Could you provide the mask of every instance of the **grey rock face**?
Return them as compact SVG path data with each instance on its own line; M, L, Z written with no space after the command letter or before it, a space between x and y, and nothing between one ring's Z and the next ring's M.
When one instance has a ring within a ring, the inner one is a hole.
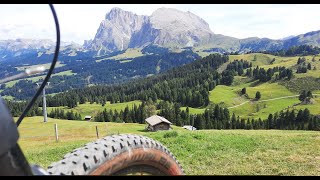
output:
M100 27L99 27L94 39L89 46L92 50L98 51L98 55L99 54L110 51L120 50L127 49L129 45L132 35L133 34L140 30L143 25L148 18L148 17L144 16L140 16L127 11L122 10L118 8L113 8L106 16L104 20L100 23Z
M162 46L168 46L193 47L195 46L209 43L212 39L213 33L210 29L208 24L204 20L190 12L183 12L175 9L169 8L160 8L153 13L150 18L150 22L153 28L160 31L159 32L158 36L155 38L153 43Z
M0 61L4 60L7 58L20 56L26 54L33 53L41 51L45 51L53 47L55 47L55 42L45 39L36 40L32 39L18 39L14 40L8 39L10 40L0 40Z
M79 52L85 52L89 51L99 55L103 55L110 52L122 50L129 48L142 48L151 44L169 48L195 47L204 45L209 49L218 49L219 51L236 52L275 50L286 49L292 46L307 44L307 45L320 46L320 31L314 31L296 36L291 36L287 38L276 40L265 38L259 38L255 37L240 39L219 34L214 34L210 29L208 23L201 18L190 12L185 12L170 8L160 8L153 12L151 16L137 15L131 12L125 11L119 8L114 8L106 14L105 19L101 22L93 40L85 40L82 46L73 43L61 42L60 53L62 55L66 54L70 56L75 56ZM42 52L48 54L53 54L56 43L50 40L16 39L18 40L0 40L0 60L4 60L10 56L13 57L29 53Z
M161 8L157 10L150 16L140 16L127 11L122 10L118 8L113 8L106 16L105 20L102 21L93 41L89 46L92 50L98 51L98 54L111 51L127 49L129 47L142 47L150 44L154 44L166 47L176 47L197 46L197 45L209 43L213 37L213 33L210 29L208 24L202 19L190 12L183 12L175 9L167 8Z
M299 36L291 37L291 38L284 41L284 48L287 48L292 46L301 45L307 45L318 46L319 48L320 44L320 30L318 31L313 31L303 34L297 35Z
M17 39L15 40L0 40L0 49L3 50L12 51L16 51L26 49L33 49L35 50L48 49L55 45L55 42L45 39L36 40L32 39Z
M84 48L96 51L98 55L113 51L123 50L130 48L144 47L150 44L171 48L194 47L204 45L213 48L223 49L230 52L233 51L238 51L242 52L251 51L276 50L287 48L296 45L308 44L309 45L320 46L320 31L316 31L288 38L276 40L265 38L251 38L239 39L219 34L214 34L210 29L208 24L201 18L190 12L185 12L170 8L160 8L153 12L152 16L140 16L127 11L122 10L118 8L114 8L106 15L105 20L102 21L93 41L84 42Z

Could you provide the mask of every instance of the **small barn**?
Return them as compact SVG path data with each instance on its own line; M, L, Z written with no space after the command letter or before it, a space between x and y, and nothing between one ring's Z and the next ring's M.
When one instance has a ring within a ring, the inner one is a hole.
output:
M85 116L84 120L90 121L92 118L92 116Z
M145 120L147 122L147 126L146 129L150 131L167 130L171 129L170 125L172 124L172 123L163 117L156 115L154 115L150 117Z

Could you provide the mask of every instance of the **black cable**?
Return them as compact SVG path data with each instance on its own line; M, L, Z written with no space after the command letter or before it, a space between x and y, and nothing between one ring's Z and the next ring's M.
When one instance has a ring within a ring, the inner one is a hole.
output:
M56 46L53 60L52 61L51 65L46 77L45 78L40 87L29 103L26 107L23 112L19 118L16 123L17 126L19 126L23 119L34 104L40 94L44 88L50 78L51 75L53 71L58 58L59 51L60 45L60 31L58 19L54 8L52 4L49 4L51 10L53 15L56 29L56 35L57 39L56 42Z

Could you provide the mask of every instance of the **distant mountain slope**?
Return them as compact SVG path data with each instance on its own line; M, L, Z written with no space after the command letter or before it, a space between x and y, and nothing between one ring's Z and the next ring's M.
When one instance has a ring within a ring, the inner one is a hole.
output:
M189 48L203 47L201 49L207 52L234 52L263 51L272 51L276 50L287 49L293 46L306 45L320 46L320 31L314 31L299 35L276 40L267 38L250 37L244 39L240 39L212 32L207 22L191 12L186 12L171 8L160 8L153 12L151 16L138 15L128 11L125 11L119 8L113 8L108 12L98 28L93 40L85 40L83 46L72 43L61 43L61 55L66 57L84 53L90 51L89 55L102 56L118 51L124 51L129 48L143 48L147 46L154 45L160 47L168 48L173 51L188 47ZM16 39L18 40L0 40L0 61L14 58L22 55L31 54L28 58L36 58L44 54L53 54L55 42L48 40Z
M140 16L127 11L122 10L118 8L113 8L110 12L106 14L106 18L101 23L92 42L87 41L85 44L86 48L97 51L97 54L102 54L109 51L123 50L129 48L143 47L149 44L159 45L165 47L181 47L192 46L209 43L213 37L213 33L210 29L208 24L204 20L190 12L185 12L170 8L161 8L157 10L150 16Z
M53 41L48 39L10 39L8 40L0 40L0 61L11 60L19 60L26 59L35 60L43 55L50 55L54 53L56 42ZM61 41L60 44L60 55L73 56L75 56L77 51L87 51L82 47L84 46L71 42L65 42Z
M312 31L304 34L297 35L299 36L291 37L291 38L284 41L284 48L288 48L292 46L303 45L307 45L318 46L319 48L320 44L320 30L316 31Z
M3 60L10 58L16 57L21 55L28 54L33 52L37 52L37 51L50 49L54 44L54 42L50 40L40 39L41 40L25 39L18 39L14 40L0 40L0 61Z
M124 11L119 8L114 8L106 15L105 19L101 22L96 34L94 40L85 44L86 48L91 49L98 52L98 54L104 54L107 52L128 49L129 45L132 35L141 29L141 27L145 24L149 17L144 16L140 16L127 11Z
M266 38L262 38L252 37L243 39L239 39L219 34L214 34L210 29L208 23L201 18L190 12L185 12L171 8L160 8L153 12L151 16L140 16L127 11L122 10L119 8L113 8L110 12L106 14L106 19L102 21L100 26L95 36L94 40L85 42L85 48L96 51L98 55L104 54L113 51L123 50L129 48L135 48L144 47L148 45L156 45L173 49L179 48L204 46L208 49L216 48L231 52L238 51L238 52L274 50L286 49L293 46L305 44L317 46L320 46L320 31L315 31L300 35L277 40Z

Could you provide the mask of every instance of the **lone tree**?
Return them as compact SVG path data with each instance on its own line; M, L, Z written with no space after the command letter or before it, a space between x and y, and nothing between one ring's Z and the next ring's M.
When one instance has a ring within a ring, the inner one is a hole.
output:
M145 109L147 117L149 117L153 115L156 115L156 107L151 98L149 98L145 105Z
M313 96L311 91L306 92L304 89L300 94L299 97L299 99L301 102L304 101L310 102L310 99L314 97Z
M241 92L242 96L244 94L246 94L246 88L242 88Z
M288 80L291 80L293 76L292 70L289 70L287 74Z
M312 67L310 63L308 63L307 68L309 70L311 70Z
M312 98L313 98L312 92L310 91L307 92L307 97Z
M307 96L307 94L305 90L304 90L300 93L299 98L299 100L302 101L304 101Z
M258 91L257 90L255 97L256 100L259 100L261 97L261 93Z

